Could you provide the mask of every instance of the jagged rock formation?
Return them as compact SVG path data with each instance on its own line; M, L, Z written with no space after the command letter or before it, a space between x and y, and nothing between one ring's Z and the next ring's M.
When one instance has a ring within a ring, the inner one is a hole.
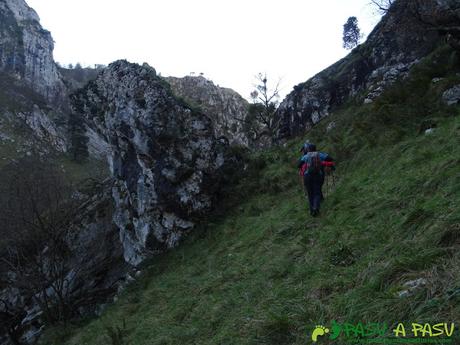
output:
M0 132L3 137L12 139L5 144L12 145L13 141L17 153L26 152L39 147L43 152L52 149L63 152L67 149L64 111L67 91L53 59L53 41L50 33L41 27L38 15L22 0L0 0L0 128ZM22 136L30 139L19 138L17 132L24 132L26 126L32 132ZM1 141L0 145L4 145L6 141Z
M39 22L39 18L35 11L28 6L23 0L0 0L0 71L9 73L22 80L49 101L54 102L58 101L65 93L65 88L52 56L54 44L50 33L42 28Z
M225 137L229 140L230 144L235 144L248 146L250 141L244 127L245 120L248 115L248 109L249 105L247 101L232 89L216 86L213 82L201 76L187 76L183 78L167 77L165 79L171 86L173 92L178 96L184 99L189 103L201 109L212 120L216 137Z
M407 75L410 68L434 49L444 36L443 27L452 27L460 21L460 10L453 11L452 6L457 2L449 0L429 0L423 1L397 0L369 36L366 42L352 51L349 55L323 71L304 83L297 85L281 104L277 113L277 117L280 123L277 136L281 140L302 134L352 97L358 96L364 103L370 103L382 93L384 89L399 79Z
M74 96L73 103L75 111L81 113L110 144L109 162L115 182L113 193L115 204L114 220L120 230L120 236L123 244L125 260L134 265L139 264L148 254L158 252L176 245L184 232L193 228L193 218L208 210L212 204L213 194L216 190L219 176L218 169L224 165L223 151L214 136L212 121L203 114L192 110L179 102L172 94L163 80L156 76L155 70L147 65L141 66L123 61L119 61L112 64L100 74L98 78Z

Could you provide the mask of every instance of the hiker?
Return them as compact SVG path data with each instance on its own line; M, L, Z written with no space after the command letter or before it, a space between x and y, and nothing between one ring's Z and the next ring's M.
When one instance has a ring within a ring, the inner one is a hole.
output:
M318 152L314 144L307 142L300 148L303 155L298 161L299 174L303 179L304 188L307 193L309 201L310 214L315 217L319 215L321 201L324 199L322 192L322 187L325 180L325 169L335 169L335 165L333 159L326 153Z

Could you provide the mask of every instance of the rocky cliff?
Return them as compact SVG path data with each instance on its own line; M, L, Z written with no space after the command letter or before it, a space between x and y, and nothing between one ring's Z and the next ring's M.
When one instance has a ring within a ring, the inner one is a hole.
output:
M224 164L223 146L215 139L213 123L206 115L190 109L175 98L163 80L156 76L155 70L147 65L140 66L123 61L119 61L112 64L82 90L73 96L73 106L75 111L83 115L96 130L110 145L109 162L115 182L113 193L115 204L114 220L120 230L120 237L123 244L125 261L137 266L149 254L158 252L176 245L184 233L193 227L195 217L210 209L219 178L219 170Z
M38 148L42 151L48 151L52 149L63 152L67 150L67 145L65 124L67 120L65 112L67 91L53 58L53 41L50 33L41 27L38 15L22 0L0 0L0 7L0 149L10 146L15 148L7 148L6 151L15 151L19 154Z
M0 0L0 71L7 72L22 80L49 101L54 102L58 101L65 93L65 88L53 58L53 52L54 44L50 33L41 27L38 16L35 11L28 6L23 0Z
M52 109L43 97L22 81L17 79L9 74L0 71L0 150L3 160L12 159L16 158L31 150L45 151L54 150L64 152L67 146L64 130L60 130L57 124L60 121L65 123L65 117L63 113Z
M62 270L65 285L61 288L71 318L98 313L102 305L111 301L118 290L133 278L128 274L148 256L176 246L184 234L192 229L201 216L211 209L219 189L226 158L227 141L215 138L225 133L230 141L245 144L245 139L230 117L243 110L244 100L235 93L220 90L217 98L203 98L203 102L221 102L226 110L212 118L189 106L171 92L169 84L157 76L153 68L119 61L102 70L83 77L72 72L64 82L52 58L53 43L50 33L40 27L38 15L21 0L0 0L0 146L0 169L20 161L20 157L46 154L56 149L65 153L69 148L68 128L71 117L84 119L78 128L88 139L87 145L91 155L108 159L113 178L105 184L103 190L85 195L86 201L79 205L77 217L60 226L66 234L64 244L66 258L55 262ZM57 295L53 286L56 282L55 277L45 277L47 281L41 284L39 293L34 286L26 286L36 267L25 265L19 274L2 262L0 269L0 344L23 343L34 343L49 320L45 320L45 315L51 315L48 306L57 310L62 296ZM47 270L49 245L39 242L35 249L45 258L40 269ZM6 248L0 239L0 256L5 257L15 249L14 244ZM67 95L69 90L76 93L68 100ZM81 192L75 191L72 196L78 198ZM8 197L4 196L0 201L8 203ZM41 303L44 298L48 301L45 306Z
M33 344L38 339L49 316L65 305L70 318L97 314L131 278L132 268L149 255L176 246L184 233L192 229L199 217L210 210L219 187L226 143L214 138L225 133L230 140L243 143L245 139L231 121L231 116L242 110L244 101L234 93L219 91L217 100L225 110L212 119L190 108L172 94L164 80L158 78L152 68L120 61L113 64L96 78L97 71L90 70L82 76L79 70L63 71L67 78L65 83L53 59L53 41L50 33L40 26L38 15L22 0L0 0L0 168L13 164L15 172L25 168L21 165L14 165L21 157L45 154L55 150L66 152L69 148L68 128L69 116L83 116L87 122L80 124L88 139L88 149L93 156L108 158L114 181L107 182L102 190L85 196L77 211L78 216L59 226L66 233L62 245L66 258L54 259L47 243L35 242L34 247L42 261L17 265L0 259L0 344ZM2 224L0 240L0 258L8 259L15 250L15 243L6 244L6 224ZM67 94L87 84L89 80L94 80L73 96L73 112L69 112ZM60 268L60 278L48 273L49 262ZM1 205L8 204L10 199L2 192ZM37 270L42 273L40 283L35 282ZM64 282L60 289L56 289L60 279ZM212 103L212 97L203 100Z
M226 161L227 142L215 139L213 121L204 114L190 108L172 94L168 85L148 65L140 66L122 60L112 64L84 88L72 95L73 114L84 117L95 139L107 144L108 159L113 178L105 182L102 188L85 195L78 207L77 216L65 224L65 258L54 262L59 265L66 285L61 288L70 317L76 317L97 314L105 303L111 302L115 294L133 279L134 267L150 256L177 245L185 233L191 230L199 219L211 209L219 190ZM41 302L45 297L50 307L58 309L61 297L55 293L55 280L51 277L44 283L39 293L23 282L32 279L34 267L25 266L19 275L16 269L0 264L0 345L18 342L32 344L37 340L48 321L44 316L50 314ZM38 250L44 257L46 267L48 246L45 242ZM7 257L4 247L0 246L0 255ZM79 190L71 196L81 198Z
M248 115L248 102L236 92L231 89L217 86L211 81L201 76L187 76L183 78L168 77L164 79L171 85L172 90L175 94L194 106L198 107L212 120L216 137L225 137L229 140L230 144L234 144L248 146L250 141L244 127L245 120Z
M383 92L385 88L407 75L410 68L434 49L446 36L453 44L458 41L456 37L460 20L460 11L458 2L450 0L397 0L369 36L366 42L353 50L349 55L305 82L296 86L280 105L276 116L280 124L278 132L278 139L285 139L302 134L352 97L356 97L361 102L370 103Z

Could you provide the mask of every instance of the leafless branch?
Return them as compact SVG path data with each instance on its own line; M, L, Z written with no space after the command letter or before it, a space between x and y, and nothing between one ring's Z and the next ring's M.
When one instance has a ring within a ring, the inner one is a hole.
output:
M385 13L388 12L388 11L394 2L394 0L371 0L371 4L377 7L377 8L381 13Z

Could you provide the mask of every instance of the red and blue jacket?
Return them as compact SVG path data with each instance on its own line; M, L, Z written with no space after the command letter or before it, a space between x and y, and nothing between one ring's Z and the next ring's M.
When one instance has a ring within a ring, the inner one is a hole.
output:
M307 174L309 165L312 164L313 152L308 152L308 153L301 157L298 162L299 174L301 176L303 176ZM321 168L322 166L321 173L325 174L324 173L324 167L329 167L335 170L335 164L332 158L327 153L319 152L318 152L321 163Z

